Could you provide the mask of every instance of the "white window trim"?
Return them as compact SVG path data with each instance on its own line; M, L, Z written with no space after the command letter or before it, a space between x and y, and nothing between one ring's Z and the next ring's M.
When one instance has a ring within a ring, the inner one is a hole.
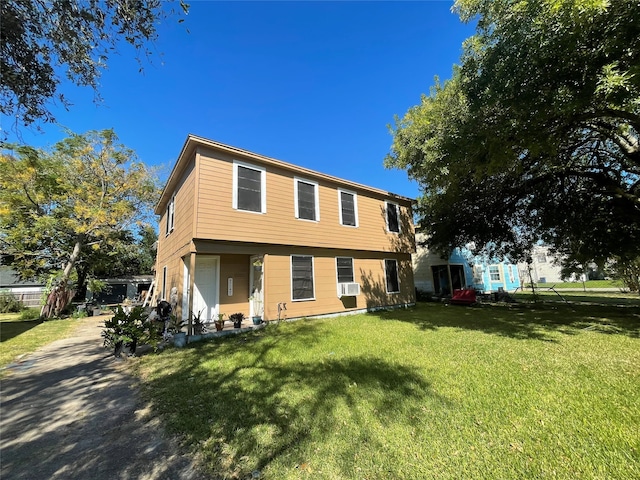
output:
M294 255L290 255L290 269L291 301L295 302L316 301L315 290L316 285L315 278L315 260L314 256L310 255L298 255L292 254ZM307 257L312 259L312 276L313 294L312 298L296 299L293 298L293 257Z
M488 266L489 281L492 282L502 282L503 278L503 275L501 270L501 266L498 264L493 264ZM491 268L494 267L498 270L498 274L499 278L496 280L493 279L491 275Z
M398 261L397 259L389 258L385 258L384 261L384 271L385 275L384 279L385 283L385 289L387 294L397 294L401 292L399 269ZM396 264L396 274L398 286L398 290L396 291L390 291L388 290L387 279L387 261L394 261Z
M266 168L252 164L247 163L235 160L233 162L233 196L232 203L233 209L243 212L257 214L264 214L267 212L266 197ZM238 166L240 166L261 172L261 211L257 212L240 209L238 207Z
M356 192L348 190L342 189L338 189L338 201L339 209L340 225L345 227L352 228L359 228L358 202L358 196ZM344 223L342 209L342 198L341 193L344 193L352 195L354 200L354 207L355 225L345 225Z
M159 300L166 300L166 291L167 285L168 271L168 267L165 265L163 268L162 278L162 282L161 299Z
M319 186L317 182L312 181L302 178L298 177L294 177L294 191L295 213L295 218L301 220L311 222L320 222L319 192ZM299 181L313 186L314 188L315 220L300 218L299 214L298 193L298 187Z
M389 201L385 201L385 220L387 233L398 235L400 234L402 230L401 226L400 217L400 207L398 203ZM389 228L388 205L394 205L396 210L396 214L398 223L398 231L396 232L390 230Z
M515 267L513 264L509 264L508 266L509 282L512 284L516 283L515 282L515 273L514 271Z
M166 236L170 234L174 229L175 225L175 193L171 198L167 206L166 217L166 233L165 231Z
M339 281L338 272L338 259L341 258L347 258L351 260L352 274L353 279L351 283L356 283L355 280L355 264L354 259L353 257L339 256L340 257L335 257L336 275L336 283L340 283Z

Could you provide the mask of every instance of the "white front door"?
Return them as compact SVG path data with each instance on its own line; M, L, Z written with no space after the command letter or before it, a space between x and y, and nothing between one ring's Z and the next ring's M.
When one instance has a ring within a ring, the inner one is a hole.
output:
M197 255L195 263L195 267L193 295L193 314L197 316L200 314L201 321L210 321L216 318L219 308L219 257Z

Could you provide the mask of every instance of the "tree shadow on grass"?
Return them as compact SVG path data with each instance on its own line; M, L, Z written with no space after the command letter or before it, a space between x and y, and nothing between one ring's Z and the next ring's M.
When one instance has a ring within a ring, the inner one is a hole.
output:
M349 416L347 428L354 429L361 438L351 438L341 446L343 458L351 458L365 443L370 449L383 440L372 431L373 424L381 426L409 421L413 409L425 402L447 402L433 392L428 381L413 369L375 357L367 358L334 355L330 352L319 353L317 358L299 360L282 354L307 339L313 342L321 333L320 328L310 322L301 328L262 332L237 339L226 339L216 343L200 345L180 354L181 364L171 375L159 377L146 385L155 398L170 398L178 390L187 412L175 413L181 405L166 403L157 406L172 419L168 427L179 431L189 444L201 446L199 453L212 473L224 477L243 478L255 470L262 470L275 461L293 468L304 461L303 452L317 442L324 444L342 429L344 415ZM343 478L349 478L351 461L341 466ZM189 420L189 414L197 416L197 421ZM184 421L191 423L185 428ZM222 363L211 359L222 359Z
M534 339L544 341L556 341L554 333L574 335L584 331L594 331L606 334L620 334L635 338L640 338L640 307L634 306L620 307L609 305L591 304L587 305L558 303L528 305L524 304L486 305L468 307L464 306L447 305L439 303L421 303L412 309L381 312L377 314L383 319L409 322L424 330L448 327L470 330L475 330L516 339Z
M30 321L22 321L0 322L0 342L4 342L11 339L16 337L38 326L43 321L39 320L34 320Z

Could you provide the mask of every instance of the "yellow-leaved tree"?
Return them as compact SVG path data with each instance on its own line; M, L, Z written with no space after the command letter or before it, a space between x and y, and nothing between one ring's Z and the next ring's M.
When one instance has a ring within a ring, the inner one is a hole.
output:
M71 280L74 268L83 256L101 249L109 249L120 234L144 223L152 214L152 208L158 197L159 190L156 175L138 160L134 152L120 143L113 129L71 135L49 150L37 149L27 146L5 145L0 160L0 245L2 253L10 259L10 263L23 278L42 277L48 275L56 278L42 311L42 317L58 316L72 300L75 286Z

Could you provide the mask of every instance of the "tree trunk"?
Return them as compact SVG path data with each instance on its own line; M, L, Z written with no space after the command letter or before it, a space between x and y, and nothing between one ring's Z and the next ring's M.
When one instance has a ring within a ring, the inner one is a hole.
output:
M87 268L86 263L75 268L78 276L76 292L74 296L73 300L79 302L84 302L86 297L87 291Z
M58 285L54 287L47 297L47 300L41 311L41 318L47 318L58 317L71 302L76 291L68 288L68 280L76 262L80 255L83 242L82 235L76 241L73 251L68 260Z

